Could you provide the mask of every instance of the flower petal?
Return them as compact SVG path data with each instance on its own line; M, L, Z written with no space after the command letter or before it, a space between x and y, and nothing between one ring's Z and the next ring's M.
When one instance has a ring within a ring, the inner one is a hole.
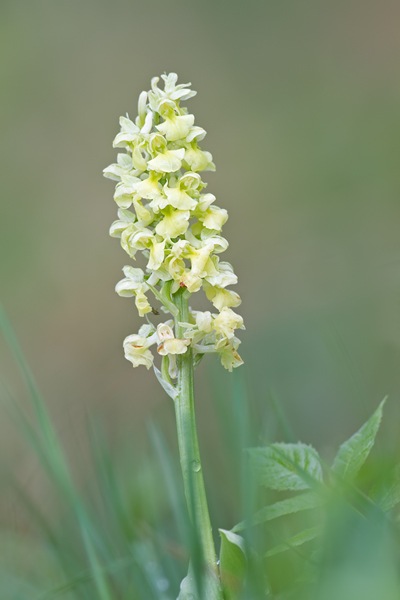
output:
M163 153L158 155L153 159L148 162L149 169L162 173L168 173L177 171L181 168L182 164L182 160L185 154L185 149L182 148L178 150L167 150Z

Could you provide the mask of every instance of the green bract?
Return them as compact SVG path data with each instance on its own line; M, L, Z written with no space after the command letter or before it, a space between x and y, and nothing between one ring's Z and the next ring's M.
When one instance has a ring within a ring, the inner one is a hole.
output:
M114 198L118 208L118 220L111 225L110 236L121 238L121 246L134 261L138 251L146 258L145 271L129 266L124 267L125 278L116 285L118 295L129 297L134 296L139 315L143 316L153 311L148 296L149 292L162 302L164 312L170 312L175 293L185 287L187 296L202 289L217 310L217 314L190 310L189 322L180 324L185 331L183 339L175 338L171 321L157 326L147 325L136 334L127 337L124 342L125 357L135 366L142 364L149 368L153 363L153 355L148 347L156 343L159 355L169 355L170 377L176 377L175 355L185 353L190 345L195 360L197 354L218 353L224 366L229 371L243 363L237 351L240 341L234 334L236 329L243 328L243 319L231 309L241 303L240 297L226 287L238 282L232 267L228 262L221 262L217 255L226 250L229 244L221 235L221 230L228 218L227 210L215 206L215 195L202 192L206 185L201 178L199 171L215 170L211 154L200 149L199 143L206 135L205 129L194 125L195 118L180 106L180 101L189 99L197 93L188 89L190 84L177 85L177 74L162 75L164 90L158 87L159 78L152 78L151 91L139 94L138 115L134 123L127 117L120 117L121 130L114 140L114 148L125 148L125 153L118 154L117 162L104 169L104 176L117 182Z

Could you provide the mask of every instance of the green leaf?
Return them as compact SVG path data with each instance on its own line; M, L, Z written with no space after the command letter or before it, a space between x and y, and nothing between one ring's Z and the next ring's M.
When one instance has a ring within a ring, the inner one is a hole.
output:
M381 508L383 512L389 512L394 506L400 502L400 465L397 465L390 473L387 479L373 488L370 495L372 500L374 500Z
M244 541L242 537L230 531L219 529L221 537L220 564L220 572L221 582L223 587L225 600L236 600L239 596L246 575L247 565L247 561L244 544Z
M281 544L277 545L265 554L266 557L269 557L285 551L299 546L305 543L314 539L318 536L322 534L323 528L318 526L312 528L304 530L301 532L290 538Z
M333 471L342 478L346 478L350 480L354 479L367 458L373 446L377 432L381 422L383 407L386 401L386 397L371 417L352 437L341 445L332 467Z
M286 499L269 506L264 507L255 513L249 522L243 521L236 525L231 531L235 532L241 531L248 526L252 526L263 523L288 514L292 514L300 511L314 508L322 505L326 502L323 497L312 492L310 492Z
M250 456L250 466L255 471L260 483L271 489L280 491L289 490L298 490L309 489L312 480L322 482L322 469L319 456L316 450L310 446L301 443L293 444L276 443L265 447L248 449Z

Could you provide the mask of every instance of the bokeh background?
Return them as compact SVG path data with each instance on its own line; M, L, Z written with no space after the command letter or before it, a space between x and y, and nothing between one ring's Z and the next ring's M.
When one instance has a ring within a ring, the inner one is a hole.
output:
M161 423L173 439L172 405L149 371L133 368L123 357L122 340L141 326L132 300L118 298L113 289L129 259L107 231L116 214L112 182L102 178L102 170L117 157L112 145L120 115L136 116L137 97L155 75L175 70L182 82L190 81L199 94L187 103L198 124L209 132L201 147L212 152L218 171L206 174L208 189L231 214L223 232L231 244L225 256L235 267L246 327L241 348L249 400L267 431L274 430L274 415L268 398L274 393L284 407L296 438L315 445L328 459L336 446L358 428L386 394L390 396L380 437L380 448L396 456L400 410L400 174L399 3L390 1L311 1L125 0L0 0L0 137L1 141L0 216L1 299L14 326L76 472L83 482L90 480L92 467L87 447L86 422L95 416L103 423L109 443L129 470L130 461L139 464L149 450L145 423L151 418ZM197 379L197 404L201 444L209 472L224 480L224 462L218 447L213 382L229 396L234 379L211 360L202 362ZM52 505L36 462L1 408L0 449L2 459L44 507ZM5 345L0 346L1 371L15 397L25 403L25 392ZM11 529L28 527L5 491L1 506L0 523Z

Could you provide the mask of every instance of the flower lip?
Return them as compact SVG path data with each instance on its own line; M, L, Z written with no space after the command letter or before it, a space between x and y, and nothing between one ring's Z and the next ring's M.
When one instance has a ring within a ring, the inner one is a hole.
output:
M190 339L184 339L174 338L172 339L168 339L158 346L157 350L160 355L164 355L173 354L171 355L179 354L183 354L187 352L188 347L190 343Z

